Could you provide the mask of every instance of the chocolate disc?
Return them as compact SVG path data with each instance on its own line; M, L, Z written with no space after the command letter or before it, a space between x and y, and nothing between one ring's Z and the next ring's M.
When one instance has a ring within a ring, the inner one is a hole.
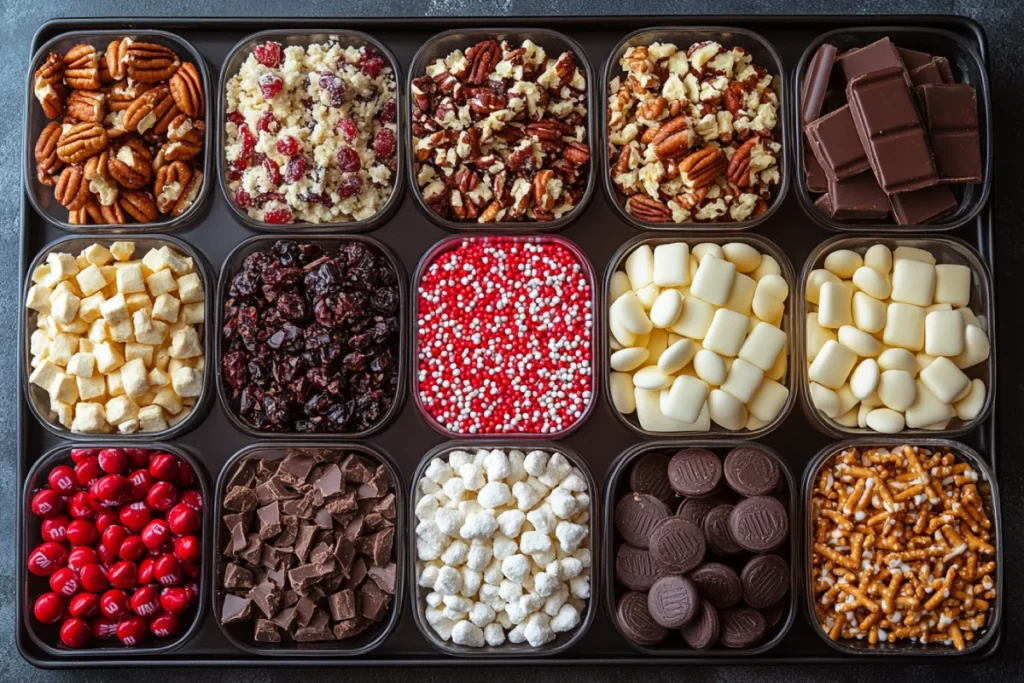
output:
M788 515L785 507L776 499L764 496L759 496L742 500L735 507L729 517L729 528L736 543L742 548L752 552L763 553L773 551L782 545L786 539L788 531Z
M649 546L651 558L666 573L683 574L698 566L704 558L706 548L704 535L701 529L694 523L679 516L672 516L660 521L654 528L649 538Z
M676 511L676 515L685 519L688 519L701 527L708 512L716 506L715 498L685 498L679 505Z
M748 607L738 607L724 611L719 615L720 633L720 643L726 647L735 649L749 647L763 638L767 628L766 620L762 614L756 610Z
M776 603L762 610L761 611L766 620L767 627L772 628L780 622L785 612L786 604L786 600L781 600Z
M697 497L703 497L711 494L719 485L722 475L722 464L718 456L708 449L700 448L691 448L677 452L671 459L668 466L668 474L672 490L682 495Z
M703 527L708 547L713 553L724 556L737 554L742 550L733 537L728 523L735 506L729 505L721 505L712 509L704 518Z
M755 447L736 447L726 456L723 467L725 479L729 486L738 493L745 496L753 496L766 495L775 490L780 481L780 473L779 466L774 457L765 451Z
M660 571L648 550L637 548L628 544L622 544L616 553L615 568L616 578L629 589L639 591L647 591L664 572Z
M681 634L688 646L695 649L707 649L718 641L720 628L718 615L716 609L706 601L702 601L698 615L691 623L682 629Z
M617 504L614 515L615 527L626 542L639 548L647 548L650 534L657 522L670 516L670 510L662 501L652 495L646 494L629 493L622 497Z
M652 587L647 596L648 608L654 621L667 629L678 629L689 623L696 617L699 610L700 600L697 590L691 582L684 577L676 576L666 576L658 579Z
M725 609L735 606L740 600L743 595L743 587L739 578L733 569L723 564L715 562L705 563L687 576L696 587L702 599L720 609Z
M757 556L748 561L741 572L740 578L743 588L743 599L749 606L759 609L765 608L781 600L789 590L790 584L790 569L788 563L777 555L769 554Z
M640 645L653 645L662 641L667 635L667 629L655 622L648 609L648 597L646 593L638 592L628 592L619 600L616 611L619 627L627 638Z
M664 501L670 501L674 496L667 474L669 460L668 456L656 453L650 453L640 458L633 466L630 473L630 487L633 492L652 495Z

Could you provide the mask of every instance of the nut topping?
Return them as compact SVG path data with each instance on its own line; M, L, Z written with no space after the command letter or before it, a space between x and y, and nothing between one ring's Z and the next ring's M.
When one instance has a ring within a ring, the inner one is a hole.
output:
M133 41L129 37L125 37L119 40L114 40L110 42L106 50L104 60L106 67L111 79L122 82L127 74L128 50Z
M101 123L105 115L106 94L98 91L92 91L76 90L71 93L66 106L66 112L69 117L81 122Z
M65 166L58 179L55 188L55 198L62 205L72 211L83 208L90 195L87 183L84 181L82 165L76 165Z
M64 78L69 87L76 90L96 90L100 88L101 84L99 76L99 58L94 46L82 44L71 49L64 57Z
M114 156L110 158L108 165L110 175L124 188L136 190L144 188L150 181L152 174L152 155L142 140L136 138L132 138L119 148Z
M200 76L194 64L186 61L171 78L169 82L170 90L178 109L190 117L195 118L203 113L205 99Z
M658 223L670 222L672 219L672 211L667 205L646 195L637 194L630 197L627 201L626 206L629 213L642 220Z
M73 164L80 163L89 157L102 151L108 145L108 139L105 131L102 126L97 123L77 123L66 128L60 135L57 147L57 155L60 160L66 163Z
M181 161L175 161L163 166L157 173L154 188L156 194L158 210L162 213L170 213L191 178L192 172L188 165Z
M64 61L58 53L52 52L47 57L46 62L35 71L33 88L35 96L40 103L46 116L52 119L60 117L64 111L64 86L62 82L64 74Z
M125 189L120 194L118 202L125 213L130 214L137 222L152 222L156 220L158 211L154 197L147 191L129 189Z
M720 148L706 147L689 155L677 165L685 187L692 190L707 187L726 168L727 162L725 154Z
M62 129L61 123L51 122L41 132L34 149L34 156L37 163L37 169L41 176L56 174L63 164L57 155L57 148Z
M151 43L137 42L131 42L127 47L127 55L126 74L129 79L144 83L157 83L170 79L178 69L180 62L176 53L171 49L165 46Z

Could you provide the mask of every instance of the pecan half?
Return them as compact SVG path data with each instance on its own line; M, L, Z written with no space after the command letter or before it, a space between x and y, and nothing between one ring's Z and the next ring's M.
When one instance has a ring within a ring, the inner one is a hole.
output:
M141 140L133 138L126 141L109 160L108 166L110 175L123 187L134 190L144 188L152 176L152 155Z
M164 132L177 114L177 108L173 98L167 86L159 86L149 90L136 98L126 110L122 125L125 130L142 134L148 131L159 133L162 125Z
M709 186L714 179L725 171L728 162L724 153L721 149L713 147L705 147L687 156L677 165L684 184L687 188L692 189Z
M492 72L502 57L502 49L496 40L486 40L478 43L466 51L466 58L470 65L467 78L467 82L474 85L481 85L487 80L487 76Z
M97 123L102 122L105 115L106 94L98 91L74 90L67 101L66 114L81 122L90 122Z
M706 197L711 186L705 186L700 188L696 188L688 192L677 195L672 199L681 207L686 210L692 210L698 206Z
M108 71L112 79L119 81L123 80L127 74L128 50L133 41L129 37L125 37L119 40L114 40L109 43L105 53L104 61Z
M546 169L538 172L533 179L532 188L535 209L546 212L550 212L554 207L554 198L548 190L548 184L554 177L554 170Z
M165 46L152 43L138 42L132 42L127 49L127 55L126 74L129 79L145 83L155 83L167 80L173 76L180 66L180 62L176 53L171 49Z
M118 225L125 224L126 220L125 212L120 201L115 201L113 204L100 206L102 220L95 222Z
M751 162L751 157L753 149L760 139L759 137L752 137L743 143L735 152L729 161L726 173L727 178L738 187L743 188L749 187L750 183L750 176L749 169Z
M140 222L151 222L155 221L158 215L158 209L153 195L147 191L140 190L126 189L120 193L118 203L125 213L129 214L136 220Z
M472 112L481 116L486 116L495 111L506 108L508 100L505 95L487 88L479 88L470 96L469 105Z
M93 45L81 44L71 49L64 57L64 77L66 82L72 89L81 90L98 90L101 85L99 74L99 57Z
M107 91L108 108L112 112L127 110L136 99L143 94L154 87L150 84L132 83L122 82L114 83Z
M555 64L555 71L559 78L557 85L558 89L568 86L573 79L576 69L576 65L573 54L567 51L561 54L558 58Z
M578 167L587 164L590 159L590 151L587 145L577 142L571 142L563 151L563 157L568 163Z
M84 179L83 169L81 165L76 164L65 167L61 172L55 186L55 199L63 206L72 211L83 208L90 195L88 185Z
M185 186L183 191L175 203L171 212L172 216L177 217L185 213L195 202L201 190L203 181L203 172L197 169L192 172L191 178Z
M34 149L34 157L37 163L37 170L41 173L49 175L57 173L63 164L57 155L57 148L62 129L61 123L51 122L41 132Z
M162 147L166 161L185 160L193 158L201 152L203 146L205 133L205 125L203 121L192 121L182 113L173 120L167 130L169 142Z
M672 211L667 205L648 196L641 194L630 196L626 203L626 209L628 213L641 220L649 222L660 223L670 222L672 219Z
M660 160L683 154L689 149L694 138L694 132L690 129L686 116L681 115L667 121L664 125L660 126L652 138L651 143L654 147L655 154Z
M101 205L110 205L116 202L118 194L118 188L110 175L109 168L110 154L109 150L105 150L99 154L89 158L84 164L84 176L90 191L97 199Z
M174 161L161 167L157 173L154 188L158 208L161 213L170 213L191 178L192 172L189 166L181 161Z
M90 221L101 224L106 222L103 217L102 210L95 198L90 196L86 201L84 206L77 210L69 211L69 217L68 222L73 225L85 225Z
M72 125L60 135L57 146L57 156L63 162L73 164L82 162L89 157L102 151L108 145L108 138L105 130L100 124L84 122Z
M64 111L64 97L65 89L62 82L64 73L64 62L60 55L54 51L47 55L46 61L36 71L34 75L33 88L34 94L42 107L44 114L49 118L54 119L60 117Z
M502 208L499 202L493 200L484 210L480 215L477 222L484 223L491 223L495 222Z
M205 104L205 100L201 77L195 65L185 61L170 79L169 86L171 93L178 108L187 115L194 118L202 114Z

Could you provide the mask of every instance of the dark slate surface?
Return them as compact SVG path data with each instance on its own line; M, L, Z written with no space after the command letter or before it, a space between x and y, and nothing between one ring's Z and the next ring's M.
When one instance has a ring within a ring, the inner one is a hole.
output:
M558 4L542 0L383 0L237 0L215 3L204 0L136 0L132 1L0 0L0 169L0 343L8 351L0 368L0 489L0 641L0 681L127 681L145 674L137 670L49 672L34 669L20 658L14 644L14 524L18 495L16 487L15 403L18 399L15 337L19 286L17 271L24 85L31 35L46 19L63 16L148 15L188 16L245 14L327 16L526 15L605 13L669 14L706 13L729 14L854 12L859 13L937 13L966 15L980 22L987 31L991 50L990 70L996 126L996 201L998 322L1001 351L997 410L1003 425L1000 481L1005 532L1004 547L1007 578L1004 646L993 661L969 666L944 663L941 667L762 668L743 666L707 668L581 669L446 669L368 671L230 670L160 671L159 680L201 682L325 681L357 676L363 681L447 681L459 678L503 683L507 681L644 681L648 683L685 679L692 681L812 681L851 679L866 681L1024 681L1020 639L1022 620L1016 611L1024 601L1024 593L1015 579L1024 569L1024 525L1016 523L1024 513L1024 464L1017 454L1024 445L1024 430L1019 415L1024 399L1024 375L1019 357L1022 328L1019 300L1020 285L1013 278L1024 269L1024 231L1021 226L1020 172L1024 148L1019 114L1024 108L1024 2L1009 0L962 2L915 0L857 0L843 4L796 0L777 3L753 0L720 0L716 3L687 0L635 0L628 4L613 0L559 0Z

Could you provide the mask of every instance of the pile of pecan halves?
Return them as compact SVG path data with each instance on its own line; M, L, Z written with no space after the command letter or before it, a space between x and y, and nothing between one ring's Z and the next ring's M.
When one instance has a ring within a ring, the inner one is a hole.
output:
M426 66L426 74L412 80L413 117L412 126L417 185L425 202L436 215L451 220L485 223L525 221L551 221L568 213L584 199L589 174L590 152L587 142L587 80L571 51L564 52L556 58L528 39L515 49L505 41L482 40L464 52L456 50Z
M616 188L625 195L625 211L640 220L653 223L734 222L749 220L765 213L771 200L770 186L780 182L780 145L773 136L778 123L779 95L770 87L774 78L741 47L726 48L716 42L700 42L683 51L668 42L628 48L619 63L626 75L614 78L609 85L608 116L609 173Z
M38 182L54 188L56 201L69 210L69 224L123 224L132 220L142 223L155 222L161 213L179 217L195 203L203 184L202 158L205 136L205 98L202 78L195 64L182 61L171 47L124 38L111 41L103 53L90 44L79 44L63 55L52 51L34 74L34 93L46 116L52 120L41 133L34 148Z

